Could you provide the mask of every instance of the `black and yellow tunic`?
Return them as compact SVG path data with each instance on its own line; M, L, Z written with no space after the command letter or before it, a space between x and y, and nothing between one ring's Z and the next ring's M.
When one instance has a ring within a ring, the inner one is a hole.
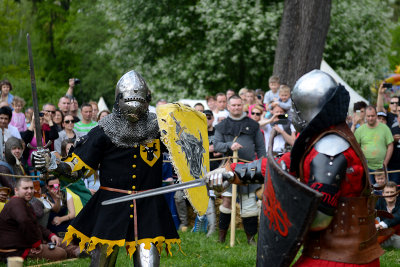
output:
M97 126L90 131L88 135L79 140L72 154L66 161L72 161L75 165L74 171L85 168L89 175L99 168L101 186L106 187L125 190L141 191L162 186L162 155L163 145L158 138L149 143L141 145L136 145L130 148L122 148L114 145L101 127ZM89 243L88 251L93 250L98 243L109 245L107 255L111 254L113 245L123 246L125 245L130 256L134 253L136 248L134 232L134 206L132 201L103 206L100 202L126 195L122 193L99 189L69 226L65 239L69 243L75 234L81 240L80 245L81 250ZM180 240L163 194L155 197L150 197L136 200L138 231L138 244L145 243L145 248L150 249L150 243L155 243L160 253L164 243L166 243L168 252L172 243L180 244Z

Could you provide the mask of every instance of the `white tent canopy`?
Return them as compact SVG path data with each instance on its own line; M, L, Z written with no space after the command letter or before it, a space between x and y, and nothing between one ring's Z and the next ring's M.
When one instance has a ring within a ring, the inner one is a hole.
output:
M328 64L325 60L322 60L321 64L320 69L321 70L327 73L332 76L335 80L336 82L341 84L349 91L350 95L350 99L349 110L352 114L353 104L360 101L363 101L369 104L369 101L364 98L360 95L353 89L336 73Z

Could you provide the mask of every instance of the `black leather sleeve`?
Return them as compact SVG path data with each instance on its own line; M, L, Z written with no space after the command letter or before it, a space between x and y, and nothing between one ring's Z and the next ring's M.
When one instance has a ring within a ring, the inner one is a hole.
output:
M249 163L241 164L237 164L235 168L235 172L243 184L257 184L264 183L264 177L262 174L262 159L260 159Z
M318 191L323 194L322 201L318 209L322 212L328 215L333 216L335 210L337 206L338 197L340 188L341 181L345 178L347 165L347 161L344 155L341 153L335 156L330 156L320 153L315 156L311 163L310 170L310 178L308 184L313 189Z

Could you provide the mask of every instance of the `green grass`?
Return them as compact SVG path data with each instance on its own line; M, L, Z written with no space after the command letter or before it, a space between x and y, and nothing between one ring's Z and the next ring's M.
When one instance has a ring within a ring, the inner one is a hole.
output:
M217 242L218 238L216 233L208 239L203 233L180 232L183 253L178 250L178 245L173 245L172 253L172 257L166 255L165 249L162 251L161 262L161 266L185 267L189 266L193 267L204 266L216 267L233 266L255 266L256 262L256 246L249 246L243 230L237 230L236 235L236 245L232 248L229 247L229 232L225 244L221 244ZM400 266L400 250L392 249L388 249L385 254L381 257L381 266L385 267ZM61 266L82 267L90 266L90 258L88 258L62 263L44 265L51 267ZM124 248L121 248L118 257L117 266L133 266L132 260L129 259ZM23 266L39 265L47 262L43 260L27 260Z

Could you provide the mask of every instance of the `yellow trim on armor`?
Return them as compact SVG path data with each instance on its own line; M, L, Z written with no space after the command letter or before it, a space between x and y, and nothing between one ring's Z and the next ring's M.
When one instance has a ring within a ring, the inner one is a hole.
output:
M107 257L111 254L115 245L121 247L125 245L127 251L129 256L132 257L132 256L136 250L136 241L125 242L125 239L117 240L110 240L102 239L95 237L88 237L70 225L68 228L63 241L68 246L73 239L74 235L80 239L79 246L81 253L85 248L85 244L89 243L87 250L89 252L95 249L97 244L108 244L107 253ZM151 247L151 243L155 244L160 255L164 243L166 244L166 248L169 255L172 256L171 249L171 244L178 244L179 250L184 254L181 248L181 239L167 239L163 236L157 236L159 237L142 239L138 240L139 245L143 243L145 244L144 248L149 250Z
M73 154L66 159L65 158L65 162L70 162L75 165L72 171L72 172L80 170L85 167L88 171L84 174L86 178L87 177L88 177L95 173L95 170L85 163L79 156L74 153L71 153Z

